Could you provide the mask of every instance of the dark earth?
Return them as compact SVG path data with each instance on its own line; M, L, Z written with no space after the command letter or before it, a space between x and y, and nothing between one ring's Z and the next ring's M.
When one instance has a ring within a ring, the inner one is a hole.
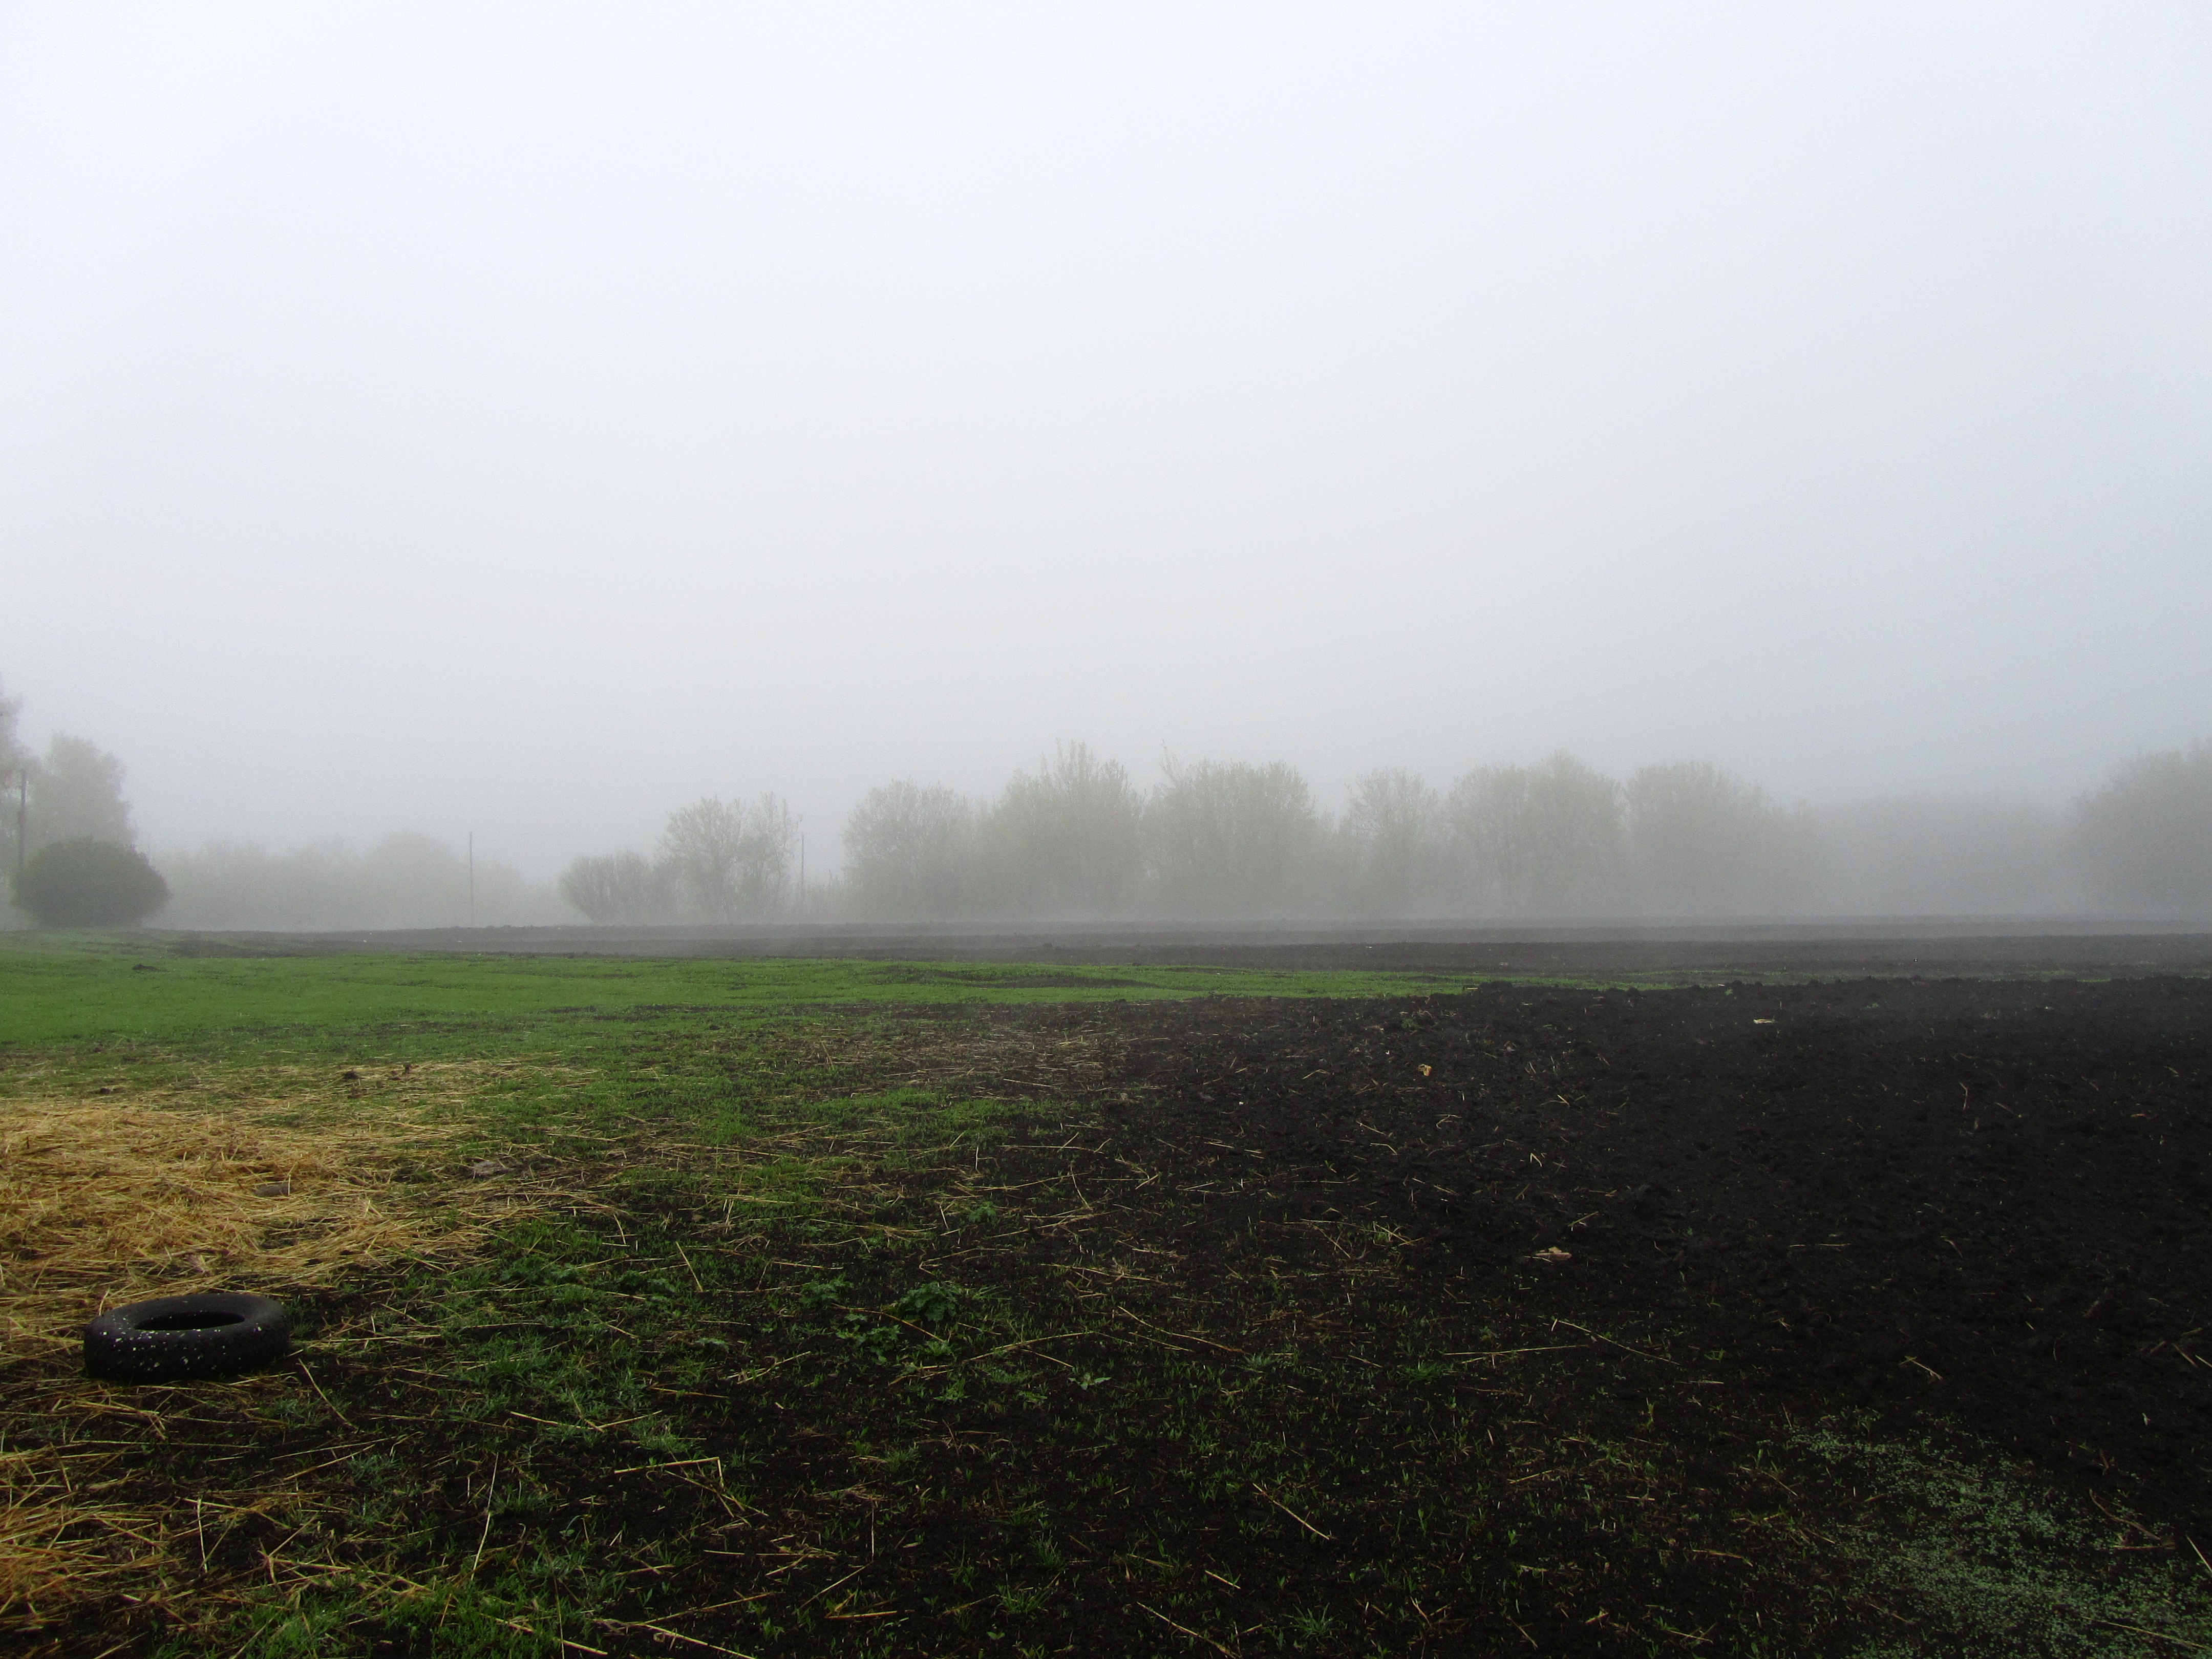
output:
M992 1498L913 1512L906 1580L864 1608L959 1607L946 1572L1004 1544L1025 1503L1066 1519L1059 1597L1032 1620L900 1627L902 1654L1018 1647L1066 1653L1498 1651L1856 1653L1882 1639L1933 1653L2074 1651L2090 1611L2065 1605L2043 1627L1992 1593L1956 1625L1894 1595L1881 1568L1832 1548L1876 1496L1853 1472L1775 1450L1787 1425L1849 1421L1866 1441L1940 1437L2015 1458L2052 1502L2133 1519L2123 1547L2151 1555L2212 1539L2212 982L2157 976L2111 983L1885 980L1653 991L1510 987L1358 1002L1230 1000L996 1012L1005 1024L1104 1030L1109 1062L1091 1112L979 1166L988 1187L1053 1194L1014 1246L963 1233L917 1264L836 1262L854 1305L882 1305L917 1274L986 1285L1067 1330L1104 1306L1109 1339L1054 1347L1059 1364L1108 1374L1159 1418L1136 1428L1047 1377L1044 1401L898 1400L864 1370L823 1379L811 1412L825 1437L786 1468L790 1486L874 1480L830 1438L856 1417L922 1448L902 1481ZM1482 1528L1449 1544L1409 1524L1445 1510ZM744 1652L807 1652L811 1638L727 1632ZM1436 1358L1527 1347L1539 1351L1434 1377ZM1775 1529L1795 1527L1807 1553L1784 1569ZM2172 1646L2120 1634L2114 1653ZM1954 1535L1957 1561L1985 1547Z
M1937 1412L2042 1463L2112 1474L2140 1503L2202 1537L2212 1534L2212 983L2156 977L2106 984L1887 981L1653 993L1496 987L1459 996L1358 1005L1193 1003L1125 1013L1142 1104L1108 1108L1118 1141L1188 1146L1226 1144L1264 1158L1265 1188L1209 1200L1204 1226L1217 1235L1321 1206L1382 1220L1403 1234L1409 1272L1474 1283L1510 1273L1547 1249L1568 1253L1540 1279L1540 1304L1599 1329L1662 1316L1704 1345L1737 1352L1778 1395L1844 1396L1911 1413Z
M1934 1653L2072 1651L2087 1609L2043 1627L1994 1600L1950 1627L1838 1548L1875 1489L1785 1449L1788 1425L1847 1422L1866 1440L1939 1437L2021 1460L2030 1486L2124 1522L2124 1548L2155 1557L2212 1540L2212 1103L2207 1094L2212 981L2155 976L2106 983L1887 980L1643 991L1517 987L1356 1002L1231 999L991 1011L998 1028L1101 1038L1105 1074L1073 1115L1046 1116L900 1213L935 1221L982 1194L1002 1214L937 1234L919 1257L786 1233L770 1239L791 1298L741 1309L753 1354L790 1359L778 1389L692 1419L703 1447L757 1458L756 1490L844 1496L842 1521L796 1501L724 1542L756 1558L698 1582L687 1603L816 1594L830 1622L673 1626L744 1654L1498 1652L1856 1652L1880 1638ZM1005 1381L951 1398L863 1353L872 1318L917 1284L951 1283L1030 1315L1022 1332L1083 1332ZM2123 1634L2102 1652L2160 1651ZM809 1311L809 1282L842 1285Z

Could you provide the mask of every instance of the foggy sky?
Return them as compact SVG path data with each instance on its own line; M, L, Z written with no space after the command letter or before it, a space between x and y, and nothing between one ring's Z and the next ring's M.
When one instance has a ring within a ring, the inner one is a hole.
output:
M2212 11L2200 5L15 5L0 11L0 685L26 700L26 736L70 730L122 755L143 838L158 846L422 829L544 872L579 852L650 843L668 809L705 793L784 793L827 864L847 811L870 785L908 775L985 794L1059 738L1085 738L1148 782L1158 755L1296 762L1330 808L1370 766L1456 773L1567 748L1607 771L1693 756L1738 769L1787 799L1953 788L2064 799L2126 756L2212 732Z

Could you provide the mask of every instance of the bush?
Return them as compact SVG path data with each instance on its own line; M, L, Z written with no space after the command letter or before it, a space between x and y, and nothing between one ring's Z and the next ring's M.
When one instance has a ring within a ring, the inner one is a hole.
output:
M15 904L49 927L130 925L157 911L169 898L168 885L142 854L131 848L87 837L51 844L30 857L13 884Z
M644 924L665 921L672 908L673 871L654 865L638 854L627 851L609 855L577 857L557 879L561 895L593 924Z

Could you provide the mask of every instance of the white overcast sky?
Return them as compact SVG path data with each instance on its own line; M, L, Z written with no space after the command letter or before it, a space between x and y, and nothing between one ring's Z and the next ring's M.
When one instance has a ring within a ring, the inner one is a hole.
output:
M1086 738L1150 781L1159 754L1297 762L1331 806L1360 770L1406 764L1435 779L1564 747L1606 769L1710 757L1795 799L1955 788L2063 800L2123 757L2212 730L2212 6L2188 4L101 4L0 7L0 678L34 738L66 729L119 753L150 843L427 830L549 872L576 852L650 843L667 809L702 794L779 791L805 815L817 860L866 787L904 775L987 793L1059 738Z

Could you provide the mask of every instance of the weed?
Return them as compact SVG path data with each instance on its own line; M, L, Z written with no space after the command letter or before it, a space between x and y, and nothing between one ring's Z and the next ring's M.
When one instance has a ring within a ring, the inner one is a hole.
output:
M918 1285L906 1291L893 1304L893 1311L900 1316L933 1328L949 1323L960 1311L965 1293L954 1285L933 1282Z
M1325 1608L1294 1609L1285 1616L1285 1624L1291 1636L1298 1643L1315 1643L1323 1641L1334 1635L1341 1626L1339 1620Z
M1002 1586L996 1595L1002 1611L1012 1617L1026 1617L1042 1611L1049 1602L1052 1586Z
M2179 1648L2212 1645L2212 1579L2190 1571L2185 1555L2170 1549L2120 1575L2114 1569L2159 1540L2157 1534L2125 1516L2099 1526L2060 1510L2023 1469L2011 1468L1986 1448L1966 1454L1926 1441L1909 1445L1871 1432L1871 1424L1844 1422L1796 1435L1795 1443L1852 1481L1865 1495L1863 1518L1844 1531L1844 1544L1881 1594L1961 1652L2132 1651L2131 1633Z

